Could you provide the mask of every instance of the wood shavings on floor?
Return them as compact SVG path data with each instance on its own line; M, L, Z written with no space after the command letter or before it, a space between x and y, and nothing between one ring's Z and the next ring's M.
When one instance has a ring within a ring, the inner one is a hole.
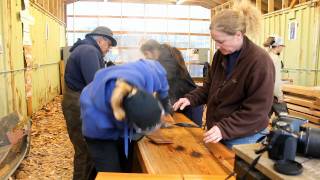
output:
M67 132L65 120L62 113L61 104L62 96L57 96L53 101L49 103L40 110L32 115L31 145L30 152L20 165L12 179L72 179L73 167L73 159L74 151Z

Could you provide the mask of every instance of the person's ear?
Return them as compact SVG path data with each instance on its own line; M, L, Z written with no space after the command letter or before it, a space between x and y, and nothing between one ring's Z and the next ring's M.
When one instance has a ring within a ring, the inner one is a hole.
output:
M123 103L123 99L130 93L136 88L134 88L122 79L118 79L116 82L116 85L112 93L111 100L111 105L115 118L119 121L123 121L125 117L125 112L122 103Z
M238 31L235 33L235 37L238 39L241 39L243 35L240 31Z

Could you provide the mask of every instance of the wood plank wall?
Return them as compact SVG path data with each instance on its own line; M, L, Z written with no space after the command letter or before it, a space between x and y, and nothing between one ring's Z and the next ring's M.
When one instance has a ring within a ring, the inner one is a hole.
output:
M66 6L65 5L64 0L30 0L30 2L31 2L38 6L44 10L48 13L56 18L60 21L65 23L66 22L65 13Z

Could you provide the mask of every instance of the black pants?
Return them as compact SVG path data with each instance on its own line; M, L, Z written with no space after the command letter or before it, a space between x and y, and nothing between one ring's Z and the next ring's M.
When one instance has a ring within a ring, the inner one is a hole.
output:
M75 153L74 156L74 165L73 180L86 180L91 179L90 174L95 172L92 159L90 158L86 143L82 134L81 128L82 124L80 118L80 105L79 101L80 93L71 90L66 87L66 89L63 97L62 106L63 113L66 121L67 129L69 136L74 148Z
M183 110L177 111L182 113L186 116L200 127L202 127L202 117L204 108L203 105L198 106L194 107L188 106Z
M85 137L86 140L90 154L93 159L95 165L95 169L99 172L130 172L132 171L133 159L133 149L135 142L136 141L129 142L129 146L128 159L125 155L124 150L124 141L123 139L115 140L107 140L93 139Z

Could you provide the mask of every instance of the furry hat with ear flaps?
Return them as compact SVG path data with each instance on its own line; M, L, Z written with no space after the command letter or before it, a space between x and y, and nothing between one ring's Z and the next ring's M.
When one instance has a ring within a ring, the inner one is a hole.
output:
M115 89L113 91L111 99L111 104L115 118L120 121L126 119L130 123L134 123L139 129L146 130L154 127L161 122L161 116L163 109L161 105L157 99L153 95L132 86L123 80L117 80Z

